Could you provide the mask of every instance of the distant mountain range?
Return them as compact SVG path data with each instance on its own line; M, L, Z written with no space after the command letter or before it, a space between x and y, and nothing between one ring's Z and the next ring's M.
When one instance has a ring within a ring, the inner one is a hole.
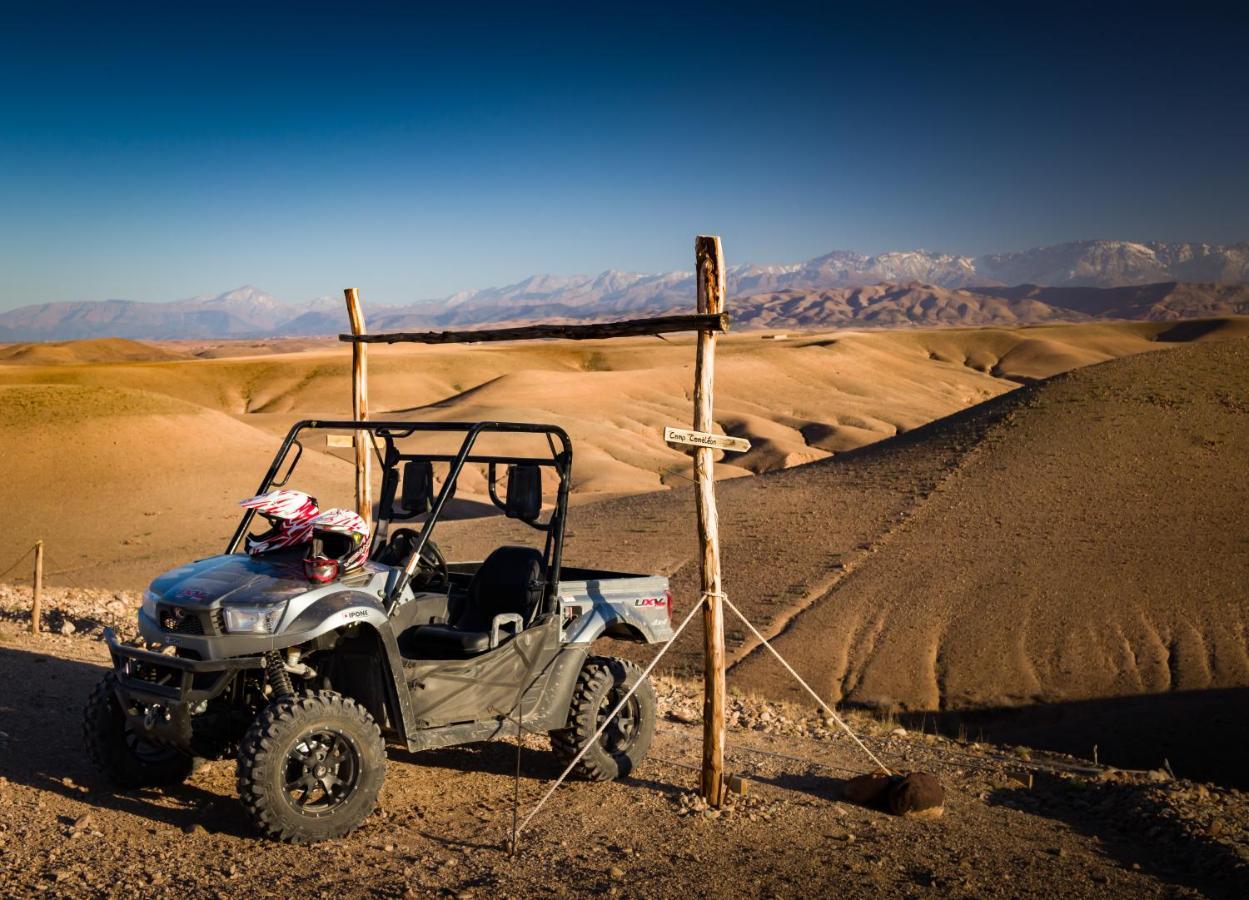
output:
M1017 252L968 257L919 250L871 255L837 250L803 263L767 266L748 264L732 268L726 277L738 327L830 327L852 323L863 325L1020 323L1089 317L1162 318L1249 313L1244 290L1230 287L1249 283L1249 242L1227 245L1096 240L1075 242ZM159 304L120 300L40 304L0 313L0 341L62 340L110 336L149 339L303 336L334 334L345 328L341 299L328 297L301 304L282 302L258 288L247 286L222 294ZM536 275L509 286L476 290L401 306L365 306L371 331L474 327L536 320L583 321L689 309L695 291L692 272L641 274L610 270L594 276Z

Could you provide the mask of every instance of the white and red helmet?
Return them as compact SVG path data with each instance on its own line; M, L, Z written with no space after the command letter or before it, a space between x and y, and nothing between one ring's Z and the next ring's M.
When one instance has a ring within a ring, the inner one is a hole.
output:
M265 534L247 537L247 552L253 556L305 543L311 539L313 524L320 513L316 500L305 493L293 490L277 490L240 501L239 506L255 510L268 521L271 527Z
M340 572L345 572L361 566L367 557L369 549L369 524L355 512L338 507L323 512L311 523L312 541L309 558L314 561L337 561Z

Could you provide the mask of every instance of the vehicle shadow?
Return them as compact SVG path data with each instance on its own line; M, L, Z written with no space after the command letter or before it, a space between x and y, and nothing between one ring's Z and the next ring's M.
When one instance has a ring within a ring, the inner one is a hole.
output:
M105 671L104 664L65 658L31 648L0 646L0 682L10 686L0 704L0 774L12 784L25 786L101 809L113 810L188 830L197 824L207 830L236 836L254 833L241 808L228 797L192 782L167 788L117 791L89 763L82 742L82 710L88 696Z
M89 694L106 672L106 662L65 658L52 652L41 652L37 646L0 646L0 683L12 686L0 700L0 775L12 784L25 786L65 799L187 830L197 825L211 832L233 836L253 836L253 827L233 795L233 765L227 761L213 763L209 779L195 775L186 783L170 787L136 790L115 790L89 762L82 741L82 711ZM392 747L387 750L389 761L456 771L484 773L511 778L516 771L516 747L508 740L414 752ZM521 779L529 795L557 777L564 768L546 747L526 747L521 754ZM678 794L680 787L645 777L631 776L616 783L624 786Z
M438 768L464 773L481 773L513 778L517 771L516 744L509 739L413 752L391 749L389 755L390 759L429 768ZM534 783L553 782L562 773L564 766L549 748L526 746L521 753L520 778L530 791ZM634 788L642 788L673 796L685 792L681 786L642 776L635 772L613 783ZM590 784L571 775L565 784ZM655 767L646 760L640 768L643 773Z
M437 768L460 772L473 772L513 777L516 771L516 744L510 740L503 740L468 744L413 752L392 748L389 752L389 759L428 768ZM547 781L558 777L562 769L553 753L545 749L525 747L521 755L521 781Z

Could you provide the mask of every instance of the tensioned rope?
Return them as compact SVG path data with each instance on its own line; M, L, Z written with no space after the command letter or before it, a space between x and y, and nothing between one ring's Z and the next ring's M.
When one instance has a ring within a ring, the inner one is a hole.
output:
M0 578L2 578L11 572L28 556L34 551L35 547L33 544L7 568L2 572L0 572Z
M824 701L806 682L747 618L729 599L724 593L717 594L725 603L745 624L751 631L807 692L881 770L886 775L893 774L867 746L863 743L831 706Z
M616 716L649 675L709 597L718 596L746 625L751 631L830 717L880 769L886 775L893 775L892 771L864 744L836 711L819 696L722 591L704 591L699 602L692 607L668 641L645 668L634 685L614 707L593 735L555 780L520 825L516 827L514 818L511 853L517 852L521 834L577 764L598 740Z
M645 668L635 683L605 718L603 723L550 786L546 792L518 827L514 828L511 850L513 854L518 850L520 836L528 825L593 745L597 743L604 732L633 695L645 681L658 662L672 646L694 616L703 606L707 594L703 594L699 603L694 604L684 619L658 653Z

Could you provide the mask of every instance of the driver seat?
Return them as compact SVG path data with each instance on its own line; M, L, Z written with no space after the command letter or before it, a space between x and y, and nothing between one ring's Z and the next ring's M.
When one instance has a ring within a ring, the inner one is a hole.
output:
M449 623L418 625L405 635L405 654L417 658L438 658L448 655L473 655L490 649L492 628L496 616L507 614L519 615L523 628L529 625L540 604L546 581L546 570L542 553L530 547L504 546L493 551L482 564L470 582L465 600Z

